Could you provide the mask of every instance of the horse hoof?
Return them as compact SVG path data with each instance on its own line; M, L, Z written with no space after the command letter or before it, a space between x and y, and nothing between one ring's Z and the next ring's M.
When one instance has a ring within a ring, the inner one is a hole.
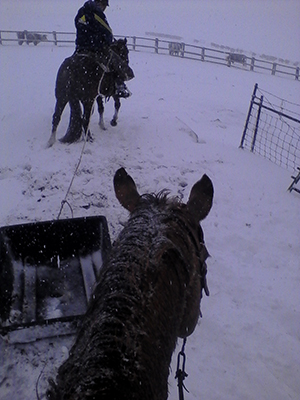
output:
M110 124L111 122L111 126L117 126L117 121L113 120L111 120Z
M99 125L100 129L105 131L106 129L105 125L103 124L105 123L99 122Z
M47 149L51 147L52 147L55 142L54 140L49 140L46 145L45 148Z

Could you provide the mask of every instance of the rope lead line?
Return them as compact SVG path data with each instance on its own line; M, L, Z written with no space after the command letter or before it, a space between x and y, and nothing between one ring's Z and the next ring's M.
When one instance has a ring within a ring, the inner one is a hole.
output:
M89 129L87 129L87 131L85 135L83 146L81 151L80 156L73 175L64 199L61 202L61 206L57 218L58 221L60 217L64 206L66 204L68 205L71 211L72 217L73 219L73 210L70 204L67 200L67 198L71 189L75 176L81 163L84 150L89 134ZM99 94L100 92L100 86L102 82L104 75L108 69L112 58L111 54L107 64L108 65L101 67L103 68L103 72L101 78L99 82Z
M85 146L87 141L88 133L85 136L84 144L83 145L79 159L77 164L72 178L70 183L66 194L64 200L62 200L61 205L61 207L58 215L57 220L59 220L61 213L65 204L67 203L71 210L72 214L72 219L73 217L73 211L67 199L69 193L74 180L76 174L80 165L82 158Z
M184 337L181 351L178 353L177 362L177 368L175 378L179 382L177 383L179 395L179 400L184 400L184 394L183 389L184 389L189 393L188 389L185 386L183 382L184 380L188 375L185 371L185 366L186 356L184 350L185 350L185 346L187 339L185 338ZM180 369L180 360L182 356L182 369Z

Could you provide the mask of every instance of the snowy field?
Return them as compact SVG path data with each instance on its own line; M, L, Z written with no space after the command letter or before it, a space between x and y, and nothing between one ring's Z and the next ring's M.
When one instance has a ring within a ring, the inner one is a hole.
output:
M106 215L112 241L116 237L128 215L115 198L112 185L113 174L123 165L135 180L141 193L158 191L164 188L186 200L192 185L205 173L212 179L215 189L215 201L211 212L202 225L211 257L208 261L208 282L211 295L202 300L203 318L187 343L186 382L185 400L298 400L300 391L300 194L286 192L292 173L246 151L238 148L254 84L258 83L261 88L291 102L300 104L300 86L295 80L162 55L130 52L130 63L135 73L135 79L128 83L133 97L122 102L118 126L114 128L109 124L114 108L110 101L106 106L105 116L107 131L100 131L96 111L92 117L90 128L95 138L94 142L86 144L81 164L68 199L76 217ZM50 149L44 149L50 133L55 102L54 87L57 70L64 58L72 54L73 47L40 46L0 46L0 226L56 219L84 143L65 145L58 142ZM116 35L146 36L150 33L179 36L188 43L195 41L208 46L213 42L263 54L269 54L296 62L300 60L300 2L296 0L254 0L248 1L226 0L199 1L193 0L111 0L106 15ZM45 365L39 385L41 398L45 390L47 378L55 375L57 368L66 357L73 337L45 339L29 344L10 345L0 340L0 400L27 400L35 398L35 383ZM73 19L82 2L77 0L0 0L0 30L74 31ZM176 351L170 375L170 399L178 398L175 379ZM66 132L69 117L67 108L58 130L58 138ZM64 208L62 218L70 218L70 209Z

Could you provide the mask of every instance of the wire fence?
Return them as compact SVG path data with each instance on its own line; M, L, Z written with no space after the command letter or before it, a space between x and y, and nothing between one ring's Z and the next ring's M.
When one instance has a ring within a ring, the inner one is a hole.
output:
M245 54L234 52L219 50L206 47L171 41L147 37L127 36L129 50L136 51L153 52L157 54L166 54L171 56L212 63L249 71L263 73L270 73L275 76L279 76L289 78L299 81L300 69L298 65L291 66L286 63L273 62L267 61L261 58L249 57ZM0 30L0 45L23 45L23 43L37 45L74 46L75 38L75 33L71 32L47 31L49 32L33 31L10 31Z
M247 117L240 145L241 148L248 148L252 153L258 154L271 161L290 170L295 171L300 164L300 105L295 103L290 102L261 89L255 84Z

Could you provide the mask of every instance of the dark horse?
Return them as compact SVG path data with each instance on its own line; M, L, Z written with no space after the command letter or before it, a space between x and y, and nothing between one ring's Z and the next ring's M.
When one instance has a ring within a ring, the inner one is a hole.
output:
M127 39L120 39L115 41L111 44L109 57L101 60L91 53L75 53L70 57L66 58L61 65L58 71L55 89L56 103L55 110L52 121L52 132L47 145L49 147L53 145L56 139L56 131L61 118L62 113L67 103L70 105L70 116L69 125L66 134L60 141L66 143L71 143L79 140L83 132L87 135L91 114L95 99L97 98L98 109L100 117L99 124L102 129L105 129L103 118L104 110L103 101L102 97L108 98L113 97L115 104L115 112L110 124L114 126L117 125L118 112L121 104L119 97L115 95L115 72L111 71L118 71L118 77L123 80L130 80L135 76L129 65L129 61L127 43ZM81 103L83 106L83 115L82 117Z
M108 258L101 269L93 295L69 357L59 369L56 382L50 379L46 398L53 400L85 400L89 399L114 400L166 400L168 395L167 383L171 359L178 337L185 338L194 331L200 314L200 303L203 288L208 296L206 280L208 251L205 247L203 233L199 222L207 216L212 206L213 194L213 184L206 174L193 186L187 204L183 204L177 199L168 197L165 191L155 195L146 194L141 197L132 178L121 168L115 173L114 184L116 196L123 207L130 211L130 218L115 243Z

